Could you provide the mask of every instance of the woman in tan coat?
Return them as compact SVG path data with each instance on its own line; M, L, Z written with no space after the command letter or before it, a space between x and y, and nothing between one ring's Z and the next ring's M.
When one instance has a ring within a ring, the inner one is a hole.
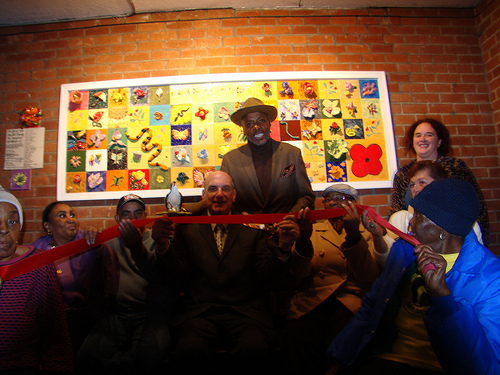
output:
M324 359L325 352L334 337L349 321L361 306L361 298L368 290L379 274L380 270L373 255L373 243L371 234L361 224L360 216L355 206L359 193L348 184L335 184L323 191L323 203L325 208L345 208L347 215L312 224L306 217L301 226L301 237L296 243L292 257L292 268L295 276L302 279L302 285L292 298L286 326L284 346L289 357L290 374L323 374L327 368Z

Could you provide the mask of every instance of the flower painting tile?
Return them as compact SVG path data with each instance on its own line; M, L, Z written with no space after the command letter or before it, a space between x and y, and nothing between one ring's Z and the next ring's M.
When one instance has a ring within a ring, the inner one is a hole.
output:
M150 190L159 189L163 189L170 188L170 182L169 184L170 178L171 170L153 169L154 170L150 170L149 179L149 186Z
M326 173L327 181L328 183L341 182L346 182L347 180L347 173L346 168L347 164L344 160L340 162L327 162L326 165Z
M107 170L106 187L106 191L128 191L128 170Z
M87 172L86 179L86 188L88 192L98 192L105 191L106 187L106 172L102 171L98 171L94 172Z
M147 169L143 169L139 170L135 170L129 171L128 175L129 189L132 190L148 190L149 188L149 170Z
M149 101L150 105L163 105L170 104L170 86L151 86L149 89Z
M86 186L85 179L86 173L84 172L68 172L66 175L66 192L69 193L82 193L86 191Z
M68 122L67 129L70 130L75 130L86 129L87 127L88 110L76 110L74 111L70 111L68 114Z
M193 167L175 167L171 169L171 174L170 176L171 182L176 181L177 185L179 189L194 188L193 171Z
M169 125L170 123L170 106L168 105L153 105L155 106L150 106L150 114L149 123L151 126L162 125Z

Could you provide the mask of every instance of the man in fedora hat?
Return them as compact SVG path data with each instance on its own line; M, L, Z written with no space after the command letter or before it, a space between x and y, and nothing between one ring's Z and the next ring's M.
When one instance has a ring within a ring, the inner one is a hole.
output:
M275 141L270 137L271 129L271 123L277 118L277 109L273 106L264 104L259 98L250 97L243 103L242 107L231 115L231 120L242 128L248 140L247 144L227 153L223 158L220 170L226 172L233 178L238 195L234 204L235 211L254 214L265 213L296 212L305 207L314 208L315 195L313 191L306 171L301 152L298 148L286 143ZM188 211L199 215L206 208L202 201L187 206Z
M300 150L286 143L276 141L271 138L271 123L277 118L277 110L274 106L266 105L259 99L251 97L246 100L241 108L232 114L231 119L234 123L242 127L248 141L247 145L238 148L227 153L222 160L221 170L228 173L233 178L238 195L234 206L237 211L252 213L263 213L294 212L306 207L314 208L315 195L312 190Z

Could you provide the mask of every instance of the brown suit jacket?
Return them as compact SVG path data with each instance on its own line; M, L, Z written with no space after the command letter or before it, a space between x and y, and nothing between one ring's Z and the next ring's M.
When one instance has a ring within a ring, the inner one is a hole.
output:
M221 170L228 173L234 180L237 193L236 200L234 207L236 211L252 213L266 213L295 212L306 207L314 208L315 195L312 190L300 150L286 143L270 140L273 146L272 167L272 181L266 200L261 192L256 172L253 164L250 146L245 145L231 151L225 155L222 161Z
M344 229L340 235L334 230L329 222L325 220L314 224L311 240L314 251L313 257L304 257L294 250L292 257L292 268L297 277L304 277L303 286L293 297L290 305L289 318L298 318L311 311L333 295L350 310L355 314L361 306L362 297L370 288L372 284L379 275L380 270L374 256L374 249L372 235L360 224L361 239L351 247L347 248L343 247L346 234Z

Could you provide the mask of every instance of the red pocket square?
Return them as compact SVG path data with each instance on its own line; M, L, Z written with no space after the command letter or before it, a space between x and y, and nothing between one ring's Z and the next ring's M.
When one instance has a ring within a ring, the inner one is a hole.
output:
M292 164L291 165L285 168L281 174L280 178L286 178L293 175L295 172L295 166L296 165Z

